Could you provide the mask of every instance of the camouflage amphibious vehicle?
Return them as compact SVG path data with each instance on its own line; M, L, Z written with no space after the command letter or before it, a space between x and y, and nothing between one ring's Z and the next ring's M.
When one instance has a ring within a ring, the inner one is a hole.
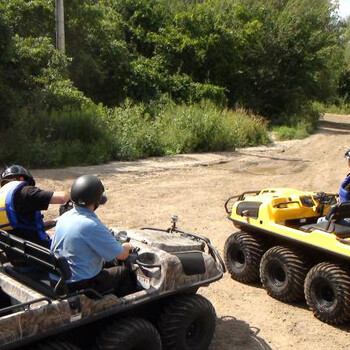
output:
M174 219L172 227L167 230L149 228L123 231L114 228L116 239L123 240L128 239L137 248L130 256L126 264L136 275L138 283L138 291L121 299L112 294L99 295L95 290L82 290L73 294L67 294L66 281L71 276L66 258L54 255L48 250L0 230L0 244L3 254L16 254L29 263L38 267L40 271L28 273L20 272L3 258L3 262L0 268L0 349L9 349L16 348L68 350L73 349L147 349L152 350L169 349L202 350L208 348L214 333L216 322L215 310L209 301L196 293L199 287L206 286L222 277L224 269L224 265L219 255L208 239L177 229ZM61 279L54 288L49 284L48 273L56 274Z
M233 234L227 239L224 250L227 269L235 280L246 283L256 282L260 279L268 294L281 301L288 302L306 299L308 305L318 319L331 324L338 324L350 320L350 222L345 219L350 217L350 201L337 204L336 195L319 192L307 192L286 188L269 188L261 190L246 192L228 199L225 205L229 218L240 231Z

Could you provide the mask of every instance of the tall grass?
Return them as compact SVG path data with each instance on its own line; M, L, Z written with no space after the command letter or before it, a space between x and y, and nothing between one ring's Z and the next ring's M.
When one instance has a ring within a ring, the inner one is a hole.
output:
M339 100L333 103L328 104L324 104L319 102L315 102L312 104L322 112L325 113L329 113L345 115L350 115L350 104L343 99L339 99Z
M10 129L0 134L1 139L0 148L0 163L5 164L17 163L31 167L53 167L104 163L114 159L123 160L131 160L145 157L194 152L223 151L231 151L235 148L268 143L266 122L262 118L251 116L243 111L235 111L219 108L209 102L205 102L189 105L176 105L170 102L152 110L155 114L149 115L149 106L126 104L121 107L110 110L100 107L91 107L81 111L43 112L35 114L23 111L12 117L12 123Z
M109 118L110 123L113 127L118 147L117 159L132 159L149 156L195 152L220 151L232 151L237 147L241 147L260 144L264 144L268 142L266 122L261 118L250 116L242 111L237 112L219 108L207 101L201 103L189 105L177 105L170 103L160 110L157 115L151 116L146 113L144 105L132 106L126 106L114 109Z
M231 110L224 109L220 109L209 102L202 102L202 103L189 106L185 105L174 106L170 106L165 110L163 115L159 118L159 122L161 133L161 140L163 147L167 154L210 151L229 151L233 150L237 147L241 147L259 144L264 144L268 142L267 133L267 126L263 119L250 116L242 111L235 112Z
M283 125L276 125L272 127L272 131L276 136L278 140L284 140L301 139L305 138L311 134L314 133L318 125L318 121L322 114L320 106L316 104L310 104L301 109L300 112L289 117L284 121Z
M6 132L2 132L0 136L2 141L0 144L0 162L3 164L10 164L17 163L32 167L51 167L66 166L80 164L96 164L108 161L110 159L113 152L114 143L103 117L105 111L101 108L89 108L82 111L69 111L53 112L49 113L44 111L34 114L24 110L11 117L11 126Z

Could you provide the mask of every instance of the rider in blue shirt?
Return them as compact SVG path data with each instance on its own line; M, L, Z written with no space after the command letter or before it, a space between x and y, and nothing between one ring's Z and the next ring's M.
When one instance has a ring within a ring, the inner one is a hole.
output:
M346 201L350 201L350 174L347 174L346 178L343 181L340 186L339 195L339 201L342 202ZM350 168L350 148L345 154L344 156L347 160L348 167Z
M122 266L116 266L108 268L103 267L104 263L115 259L124 260L127 258L132 247L130 243L119 244L108 229L98 218L95 211L100 204L104 204L107 200L102 183L97 177L90 175L85 175L78 178L74 183L71 190L71 198L75 207L58 218L55 233L52 240L51 246L51 250L60 254L67 258L72 274L72 278L68 281L68 287L70 291L91 288L101 293L113 289L116 295L121 296L131 293L135 288L135 277L132 272L126 269Z
M123 248L110 233L106 226L104 226L95 213L83 207L76 206L75 208L63 214L58 220L51 247L54 251L67 258L72 272L72 278L67 282L75 282L92 278L98 274L102 269L104 261L111 261L123 252Z
M339 194L339 203L350 201L350 173L349 173L340 185ZM350 216L349 218L345 218L337 221L337 225L338 224L346 226L350 226ZM346 158L348 167L350 168L350 149L344 154L344 158ZM322 217L317 220L317 223L321 223L327 221L326 217Z

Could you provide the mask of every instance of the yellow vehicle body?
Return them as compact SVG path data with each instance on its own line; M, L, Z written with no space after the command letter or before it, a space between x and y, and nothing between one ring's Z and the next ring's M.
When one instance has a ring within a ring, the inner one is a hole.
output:
M229 214L229 218L237 228L250 231L259 232L293 241L298 244L333 254L346 259L350 259L350 226L349 229L349 237L338 237L336 232L322 228L318 228L316 223L319 218L326 215L331 205L336 203L336 194L326 194L329 203L325 204L318 198L319 192L314 192L302 191L290 188L267 188L259 191L246 192L238 196L231 197L226 203L226 209ZM227 207L232 203L231 210Z
M288 188L268 188L257 191L251 191L229 198L224 205L230 219L239 230L228 237L224 247L224 257L227 269L233 279L243 283L255 283L260 280L268 295L283 302L293 302L305 300L315 316L322 321L331 324L339 324L350 321L350 218L350 202L337 203L337 195L323 192L311 192Z

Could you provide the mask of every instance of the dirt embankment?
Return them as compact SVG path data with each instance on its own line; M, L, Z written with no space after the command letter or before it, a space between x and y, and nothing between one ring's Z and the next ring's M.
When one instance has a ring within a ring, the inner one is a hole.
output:
M40 187L57 190L69 188L72 182L77 176L87 173L99 174L107 189L109 200L106 206L98 210L99 217L109 225L137 228L144 226L168 227L172 214L178 214L180 219L179 226L208 236L221 253L226 239L235 229L227 219L223 206L225 201L229 196L248 190L270 187L290 187L303 190L332 191L337 192L339 184L349 171L342 155L350 148L350 116L326 115L318 132L305 140L278 142L268 147L257 147L238 150L232 153L186 155L145 160L134 162L117 162L95 167L78 167L54 170L33 171ZM324 324L314 318L303 303L290 305L279 302L269 297L260 285L246 285L235 282L226 274L223 279L207 288L203 288L198 291L212 301L216 309L218 318L218 329L211 350L257 349L350 349L350 325L335 327ZM57 213L50 210L49 217Z

